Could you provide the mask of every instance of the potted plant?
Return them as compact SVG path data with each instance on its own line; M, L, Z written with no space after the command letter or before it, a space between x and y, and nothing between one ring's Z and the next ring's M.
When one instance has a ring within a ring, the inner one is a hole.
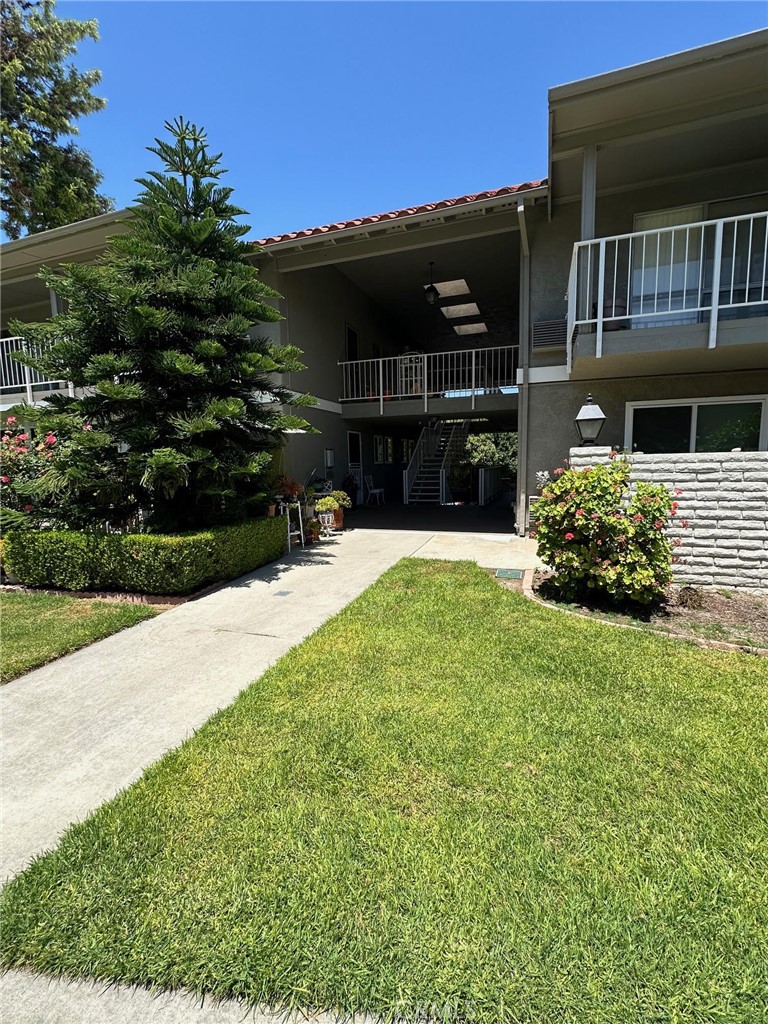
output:
M315 505L316 513L321 526L328 527L336 527L336 514L340 509L338 503L333 496L328 495L318 499Z
M313 517L308 520L307 525L307 537L311 537L314 542L318 542L320 540L322 524L318 518Z
M335 524L338 529L343 529L344 523L344 509L348 509L353 505L349 495L344 490L334 490L331 495L338 507L334 510Z

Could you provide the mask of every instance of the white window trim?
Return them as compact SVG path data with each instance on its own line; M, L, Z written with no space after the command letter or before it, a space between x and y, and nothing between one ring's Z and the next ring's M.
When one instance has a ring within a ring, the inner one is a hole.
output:
M631 402L625 403L625 420L624 447L628 452L632 452L633 413L636 408L645 408L669 406L692 406L691 429L688 453L695 453L698 405L722 404L761 403L761 423L758 444L758 449L762 451L768 450L768 395L764 394L757 395L723 396L709 396L686 399L665 399Z

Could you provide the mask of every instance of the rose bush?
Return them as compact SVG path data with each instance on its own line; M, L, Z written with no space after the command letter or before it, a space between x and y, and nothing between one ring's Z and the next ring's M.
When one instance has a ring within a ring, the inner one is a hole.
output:
M51 431L33 439L28 430L19 426L16 417L12 415L7 417L0 439L0 503L3 527L26 528L38 525L40 516L44 511L32 496L35 485L48 471L58 439Z
M617 457L611 463L581 470L573 468L555 473L556 479L545 485L532 510L539 557L554 571L553 583L565 598L576 599L598 595L648 604L662 599L672 578L672 545L665 532L671 517L676 514L677 504L665 486L639 482L630 487L630 466L626 460Z

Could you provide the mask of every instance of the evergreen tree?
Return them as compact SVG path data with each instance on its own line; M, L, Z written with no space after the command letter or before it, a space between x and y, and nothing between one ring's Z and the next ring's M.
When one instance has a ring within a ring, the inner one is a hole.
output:
M14 324L13 329L46 353L39 359L20 357L23 362L85 390L81 398L55 393L40 410L24 408L24 416L58 437L57 457L37 486L41 501L57 493L73 524L129 524L139 519L151 528L174 530L239 519L255 511L264 497L263 478L287 427L310 429L304 420L283 413L283 407L314 404L311 397L300 398L277 383L277 376L303 369L300 350L254 336L258 323L278 321L281 315L267 300L280 297L262 282L249 258L254 249L241 239L250 229L235 221L244 212L229 202L233 189L221 186L220 154L209 155L205 132L181 118L165 125L171 137L149 148L165 165L137 181L143 188L124 233L110 238L107 251L95 265L71 264L40 276L62 298L65 311L42 324Z
M61 138L77 134L76 119L105 107L105 101L91 93L102 77L99 71L80 72L71 64L64 63L84 38L98 39L97 22L56 18L52 0L0 0L0 41L2 48L0 135L2 143L2 228L12 238L18 238L22 233L43 230L102 213L112 208L111 200L97 193L102 176L95 170L89 154L71 142L63 143Z

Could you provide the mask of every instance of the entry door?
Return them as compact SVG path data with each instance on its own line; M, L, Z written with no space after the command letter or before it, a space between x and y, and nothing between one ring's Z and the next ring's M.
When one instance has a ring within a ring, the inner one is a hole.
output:
M363 473L361 433L356 431L347 431L349 473L356 481L358 486L357 499L357 504L362 504L364 499L363 490Z

